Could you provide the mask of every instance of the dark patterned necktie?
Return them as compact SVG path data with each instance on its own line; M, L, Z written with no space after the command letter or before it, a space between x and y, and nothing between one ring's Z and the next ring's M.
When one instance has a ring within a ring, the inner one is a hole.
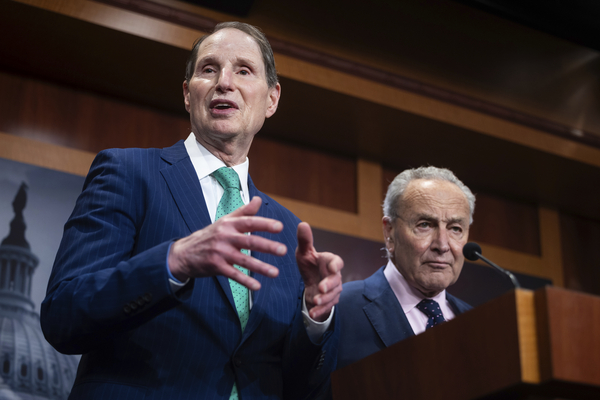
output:
M445 320L439 305L436 301L429 299L425 299L418 303L416 307L428 317L426 329L430 328L445 321Z

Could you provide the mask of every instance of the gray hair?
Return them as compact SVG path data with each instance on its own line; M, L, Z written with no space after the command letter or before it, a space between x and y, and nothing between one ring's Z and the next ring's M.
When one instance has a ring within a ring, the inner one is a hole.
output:
M453 172L447 169L430 166L406 170L396 176L389 186L386 195L383 205L383 210L384 216L393 220L398 217L397 210L399 202L410 182L418 179L437 180L448 181L458 186L465 195L469 205L470 217L470 225L473 221L473 217L475 206L475 197L469 188L465 185L455 176Z
M240 22L224 22L216 25L211 33L197 39L194 44L186 65L186 73L185 78L188 85L193 75L196 65L200 44L209 37L220 30L228 28L240 30L254 39L260 49L265 67L266 79L269 88L273 88L278 84L278 79L273 52L269 42L264 34L259 28L252 25Z

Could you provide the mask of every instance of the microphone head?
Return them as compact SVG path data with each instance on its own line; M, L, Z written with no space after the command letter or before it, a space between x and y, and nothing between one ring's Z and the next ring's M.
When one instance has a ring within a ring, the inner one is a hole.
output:
M463 248L463 254L467 259L471 261L475 261L479 259L479 255L475 254L477 253L482 254L482 252L481 248L477 243L473 242L468 242L470 243L465 244Z

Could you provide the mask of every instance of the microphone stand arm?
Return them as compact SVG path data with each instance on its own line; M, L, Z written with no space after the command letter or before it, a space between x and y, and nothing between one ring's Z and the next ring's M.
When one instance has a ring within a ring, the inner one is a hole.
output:
M508 276L513 284L515 288L520 288L520 285L516 277L509 271L505 269L500 267L486 258L481 254L478 252L474 252L476 255L488 264L495 268L499 272Z

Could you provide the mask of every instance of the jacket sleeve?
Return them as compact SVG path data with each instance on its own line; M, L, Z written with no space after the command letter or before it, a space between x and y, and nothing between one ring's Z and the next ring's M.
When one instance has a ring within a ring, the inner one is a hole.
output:
M135 247L139 228L144 218L145 180L141 172L140 153L118 150L102 151L94 160L75 208L65 226L62 241L57 254L48 286L46 297L41 306L41 325L46 339L60 352L71 354L86 353L112 336L132 329L180 303L181 299L174 295L169 286L166 262L170 241L162 242L137 254ZM182 290L184 298L189 288Z

